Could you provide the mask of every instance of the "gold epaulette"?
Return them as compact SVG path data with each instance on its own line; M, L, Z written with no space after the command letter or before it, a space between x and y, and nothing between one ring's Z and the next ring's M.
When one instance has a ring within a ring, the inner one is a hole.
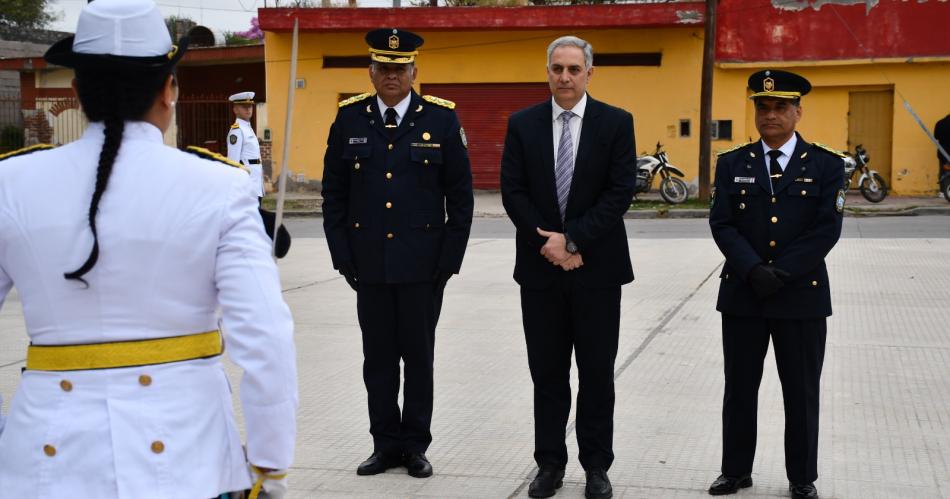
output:
M186 146L185 151L193 154L202 158L220 162L235 168L238 168L250 174L250 170L242 164L229 159L227 157L204 148L196 146Z
M342 101L338 103L339 109L361 101L371 96L371 93L364 93L359 95L353 96Z
M24 155L43 150L53 149L55 146L48 144L43 144L41 143L19 149L2 154L0 154L0 161L14 157Z
M233 129L239 129L240 127L240 125L236 122L232 124L230 128Z
M753 143L751 142L746 142L726 150L721 151L717 153L717 157L720 156L724 155L728 153L733 152L744 147L749 145Z
M835 155L841 158L847 157L847 155L842 152L821 143L813 142L812 145Z
M436 105L444 107L450 109L454 109L457 105L453 102L448 100L433 96L429 95L423 95L422 98L426 101Z

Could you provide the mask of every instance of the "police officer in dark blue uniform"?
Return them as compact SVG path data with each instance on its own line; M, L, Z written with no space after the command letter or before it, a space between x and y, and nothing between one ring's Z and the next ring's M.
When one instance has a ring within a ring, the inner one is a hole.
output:
M725 371L722 473L708 490L711 495L730 494L752 485L751 474L756 442L757 395L766 354L771 337L782 387L786 417L785 440L786 467L792 498L816 498L819 384L825 348L826 318L832 314L828 275L824 259L840 237L844 202L842 154L816 143L808 143L794 130L802 115L800 99L812 89L808 81L797 74L769 69L753 74L748 82L755 105L755 123L762 140L721 153L717 161L710 221L712 236L726 259L721 277L717 308L721 312Z
M371 53L370 77L377 94L363 94L343 101L329 135L323 182L323 211L325 231L334 266L357 293L358 317L362 332L364 359L363 375L368 395L370 430L374 443L374 453L356 469L359 475L373 475L404 464L413 477L430 477L433 470L424 453L432 440L430 429L433 400L433 348L443 291L450 276L459 272L471 227L474 202L466 139L452 102L432 96L420 96L411 88L417 73L414 62L423 39L414 33L393 29L379 29L365 35ZM397 402L400 384L400 358L404 365L403 407L401 412Z

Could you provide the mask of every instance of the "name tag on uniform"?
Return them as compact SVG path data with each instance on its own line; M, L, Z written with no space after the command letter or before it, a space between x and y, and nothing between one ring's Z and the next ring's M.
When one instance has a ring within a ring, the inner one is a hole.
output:
M430 148L440 148L441 146L440 144L434 143L411 143L411 147Z
M814 179L812 178L799 177L794 180L795 182L812 183L814 182Z
M349 145L358 144L366 144L369 138L365 137L353 137L349 138Z
M734 183L744 183L751 184L755 183L755 177L735 177L734 179Z

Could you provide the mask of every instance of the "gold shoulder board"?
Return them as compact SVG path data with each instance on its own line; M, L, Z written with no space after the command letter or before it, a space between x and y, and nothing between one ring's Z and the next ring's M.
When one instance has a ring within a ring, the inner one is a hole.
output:
M234 161L220 154L198 146L186 146L185 151L205 159L220 162L232 167L241 169L250 175L250 170L240 163Z
M823 144L817 142L813 142L812 145L824 150L838 157L843 158L848 156L842 152Z
M752 144L752 142L747 142L738 145L729 149L721 151L717 153L717 157L720 156L730 153L749 145L750 144Z
M12 151L6 153L0 154L0 161L14 157L24 155L43 150L53 149L55 146L48 144L43 144L41 143L19 149Z
M235 122L236 123L232 124L230 128L232 129L236 129L240 128L240 126L239 124Z
M357 95L346 99L338 103L339 109L361 101L371 96L371 93L362 93L364 94Z
M457 105L453 102L448 100L433 96L429 95L423 95L422 98L426 101L436 105L444 107L450 109L454 109Z

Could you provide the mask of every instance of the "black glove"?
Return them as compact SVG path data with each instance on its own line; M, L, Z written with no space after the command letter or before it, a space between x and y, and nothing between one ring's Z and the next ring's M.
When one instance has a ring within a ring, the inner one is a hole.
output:
M439 293L443 292L447 284L448 280L452 277L453 273L449 271L445 271L437 268L433 276L433 293Z
M756 295L760 298L765 298L779 291L784 285L783 279L788 279L791 275L782 270L769 265L758 264L750 270L748 277L748 281Z
M358 291L358 279L356 270L351 261L347 261L339 264L339 272L345 279L347 283L354 291Z

